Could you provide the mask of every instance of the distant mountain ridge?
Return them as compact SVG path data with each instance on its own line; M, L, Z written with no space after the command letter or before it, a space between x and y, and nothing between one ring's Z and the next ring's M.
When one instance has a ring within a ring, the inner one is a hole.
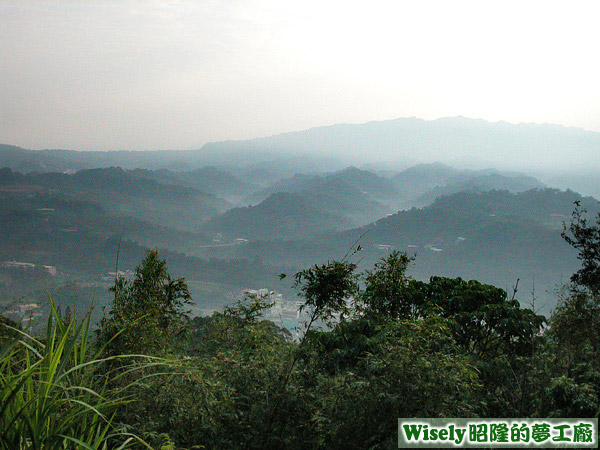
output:
M209 152L273 152L319 154L333 156L341 154L355 161L396 161L400 163L411 163L440 161L447 164L459 164L479 168L488 166L521 170L526 167L547 168L600 166L600 133L561 125L523 123L489 122L483 120L460 117L425 120L412 117L356 124L339 124L241 141L227 141L206 144L201 150Z
M358 124L338 124L247 140L206 143L201 149L180 151L116 151L88 152L64 150L49 150L31 151L8 145L0 145L0 164L20 171L77 169L112 166L155 169L190 170L207 165L227 166L295 158L294 164L309 169L310 163L302 155L318 159L334 171L349 162L359 165L368 162L382 162L403 167L421 162L440 161L445 164L469 166L474 168L491 167L522 170L526 168L552 169L600 167L600 133L561 125L544 124L495 122L459 117L425 120L412 117Z

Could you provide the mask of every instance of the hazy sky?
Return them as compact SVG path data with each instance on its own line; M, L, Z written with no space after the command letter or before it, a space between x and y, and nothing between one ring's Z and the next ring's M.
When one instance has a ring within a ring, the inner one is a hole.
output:
M207 141L249 138L341 122L355 123L411 116L429 119L455 115L513 122L552 122L600 131L600 26L600 1L459 1L349 1L304 0L126 1L105 2L80 1L0 1L0 142L33 148L110 149L171 149L198 148Z

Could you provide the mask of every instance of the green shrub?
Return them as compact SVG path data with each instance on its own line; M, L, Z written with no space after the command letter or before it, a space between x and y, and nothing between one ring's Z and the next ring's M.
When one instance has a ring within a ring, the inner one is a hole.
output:
M128 402L127 389L114 390L107 387L112 374L100 376L97 369L103 362L91 348L89 337L90 313L81 322L74 318L69 321L62 319L52 303L52 310L48 320L45 336L38 338L5 323L0 324L13 337L2 342L0 352L0 450L108 449L122 449L131 447L135 444L145 445L139 438L118 428L114 423L114 415L118 408Z

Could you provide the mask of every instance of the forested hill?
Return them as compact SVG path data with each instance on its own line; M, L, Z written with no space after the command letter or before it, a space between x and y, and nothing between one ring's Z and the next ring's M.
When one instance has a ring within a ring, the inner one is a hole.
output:
M6 168L0 170L0 186L9 186L13 189L42 189L46 191L58 192L98 203L112 213L125 214L165 226L187 231L196 231L199 223L216 215L228 207L228 203L223 199L191 187L179 186L158 181L139 171L127 171L118 167L82 170L72 174L54 172L22 174Z
M352 223L340 216L329 214L313 206L310 200L301 195L292 193L277 193L272 195L258 205L232 209L204 224L201 229L206 233L221 234L230 239L275 239L304 237L331 230L350 228Z
M306 191L311 194L318 193L319 189L334 188L345 190L354 189L353 195L363 194L362 200L374 199L383 200L397 197L399 193L398 188L393 182L371 171L358 169L352 165L344 169L331 173L324 174L319 176L315 175L297 174L291 178L283 179L273 184L267 188L254 194L253 198L261 200L267 197L271 194L279 192L299 192Z
M262 190L255 193L248 198L249 204L258 204L275 194L284 193L292 193L303 198L305 203L311 207L323 213L323 219L318 221L323 223L322 229L333 229L340 228L340 224L333 221L326 227L325 218L329 216L340 216L345 220L344 228L350 228L368 223L396 210L392 205L398 203L400 193L388 179L379 176L371 172L350 167L330 174L316 175L297 174L291 178L283 179Z
M108 287L116 270L128 273L135 267L148 249L160 248L161 253L178 274L186 277L195 300L195 308L218 308L246 287L269 286L282 269L266 266L258 259L233 259L200 258L193 256L197 248L214 246L213 240L205 235L167 228L125 215L113 215L97 203L70 195L30 185L0 184L0 290L0 312L16 302L47 305L49 292L59 305L72 306L76 294L79 306L84 308L93 300L97 308L94 319L98 319L103 307L110 298Z
M595 199L569 191L544 189L516 193L493 191L481 193L463 192L440 198L430 206L420 209L415 208L385 217L364 227L338 233L333 233L311 240L301 240L282 242L263 241L254 243L245 248L245 256L260 255L267 261L274 263L286 262L303 266L319 261L341 258L360 246L361 250L351 257L366 265L372 264L391 250L400 250L417 256L411 273L418 278L427 278L434 274L480 280L505 288L511 288L518 278L526 293L536 288L536 295L542 298L548 312L553 300L551 292L556 284L566 281L578 265L574 250L560 237L564 222L569 223L575 200L591 211L598 211L598 205Z
M421 207L431 204L438 197L464 191L483 192L495 189L503 189L513 192L520 192L535 188L545 187L541 182L533 177L515 173L504 173L493 170L477 171L456 169L436 163L418 165L387 177L381 176L371 171L361 169L351 166L339 171L319 175L297 174L292 177L282 179L249 196L246 200L250 205L256 205L270 196L281 192L298 194L303 197L308 205L323 212L324 216L320 222L325 222L325 217L332 215L344 217L353 226L361 226L402 209L408 209L414 206ZM238 223L238 235L243 230L244 222ZM333 229L338 228L338 224L332 222L329 228ZM309 233L301 233L295 237L301 237Z
M573 191L563 191L547 188L549 189L534 189L523 192L513 193L503 190L494 190L482 192L473 192L465 191L439 197L428 207L421 209L425 212L439 212L446 211L450 217L463 218L474 216L515 216L536 221L540 224L554 228L570 217L576 200L581 202L584 207L592 211L598 210L598 203L593 197L584 197ZM377 221L373 225L383 225L395 223L410 214L406 212L401 212Z
M445 196L464 191L483 192L494 190L505 190L513 192L523 192L532 189L542 189L546 186L534 177L522 175L517 175L509 176L499 173L492 172L490 173L462 173L452 177L443 184L435 186L431 190L420 196L415 201L415 205L428 205L441 196Z
M241 180L222 168L210 166L200 168L188 171L173 171L166 169L153 170L143 169L136 169L132 171L133 175L140 178L146 178L155 180L161 183L186 187L195 189L224 199L235 203L244 197L259 189L259 186Z

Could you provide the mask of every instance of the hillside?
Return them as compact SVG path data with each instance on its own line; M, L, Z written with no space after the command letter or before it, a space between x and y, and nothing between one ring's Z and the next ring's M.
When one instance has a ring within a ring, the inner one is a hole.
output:
M63 159L56 155L48 154L38 151L24 149L16 146L4 144L0 144L0 167L7 167L17 171L26 173L31 172L49 172L66 170L73 167L69 161Z
M464 192L440 198L428 207L401 211L360 228L327 235L316 239L279 242L262 241L250 244L243 249L246 256L260 255L268 262L274 264L287 263L302 267L318 261L341 258L360 245L362 250L353 257L369 266L394 248L418 256L410 273L419 278L427 278L433 274L482 280L508 289L519 279L524 292L531 291L534 285L540 306L547 312L555 300L551 292L556 284L564 282L577 266L575 252L560 236L564 222L568 222L576 200L591 211L598 211L597 201L590 197L583 197L571 191L545 189L514 193L506 191Z
M259 189L260 187L241 180L225 170L214 166L208 166L188 171L173 171L165 169L156 170L136 169L132 171L133 175L140 178L146 178L155 180L161 183L187 187L222 198L229 202L234 203L239 202L242 198Z
M403 196L408 199L414 199L431 189L445 184L453 176L459 172L457 169L438 162L427 164L419 164L410 167L392 176L390 180L394 183Z
M332 173L325 178L330 179L334 179L342 181L352 185L363 193L375 199L382 200L396 197L398 193L397 187L391 181L372 172L367 170L362 170L351 166L342 170Z
M137 176L134 172L115 167L110 168L82 170L72 174L50 172L42 173L21 174L12 172L8 169L2 169L0 173L0 185L6 186L13 185L24 189L28 186L35 186L50 192L57 192L74 196L100 204L112 213L132 216L154 223L186 231L196 231L201 223L227 208L227 202L212 195L190 187L164 184L150 178Z
M248 287L272 285L281 269L267 266L258 259L230 259L200 258L193 256L199 249L208 250L214 243L210 237L197 233L190 233L163 227L128 216L111 214L98 203L34 186L0 185L0 306L0 310L19 299L29 303L48 303L47 289L57 301L63 298L72 306L74 291L83 309L93 298L99 312L110 298L108 288L114 277L115 268L125 272L133 270L148 249L159 248L175 272L186 277L197 304L193 308L217 308L228 299L234 298L240 290Z
M165 247L176 249L189 248L191 243L196 246L210 243L210 239L203 235L177 231L128 216L111 214L98 203L66 194L30 185L0 185L0 221L2 232L0 239L0 259L11 259L56 266L64 270L85 273L100 273L114 266L117 251L116 242L120 239L137 242L143 245ZM123 255L125 262L129 256Z
M290 193L277 193L270 196L258 205L232 209L206 223L202 229L205 233L221 234L231 239L286 239L309 236L326 231L350 227L350 223L342 217L328 214L312 206L308 199L301 195Z
M341 216L347 219L348 223L353 226L362 225L394 211L393 206L396 202L397 190L390 181L371 172L353 167L349 167L340 171L321 175L297 174L290 178L282 179L268 187L251 195L247 200L255 204L274 194L282 192L299 194L311 206L328 214Z
M512 192L521 192L532 189L540 189L547 186L534 177L512 172L502 172L494 169L476 170L459 169L436 162L429 164L419 164L408 168L390 177L390 181L395 185L398 192L398 209L407 209L414 206L421 207L429 205L439 197L464 191L483 192L493 190L506 190Z
M428 205L440 197L449 195L465 191L478 192L483 192L495 190L504 190L515 193L522 192L533 189L541 189L547 187L534 177L516 174L510 176L494 171L490 173L485 173L488 171L465 171L451 177L442 185L438 185L416 199L415 202L418 205Z

